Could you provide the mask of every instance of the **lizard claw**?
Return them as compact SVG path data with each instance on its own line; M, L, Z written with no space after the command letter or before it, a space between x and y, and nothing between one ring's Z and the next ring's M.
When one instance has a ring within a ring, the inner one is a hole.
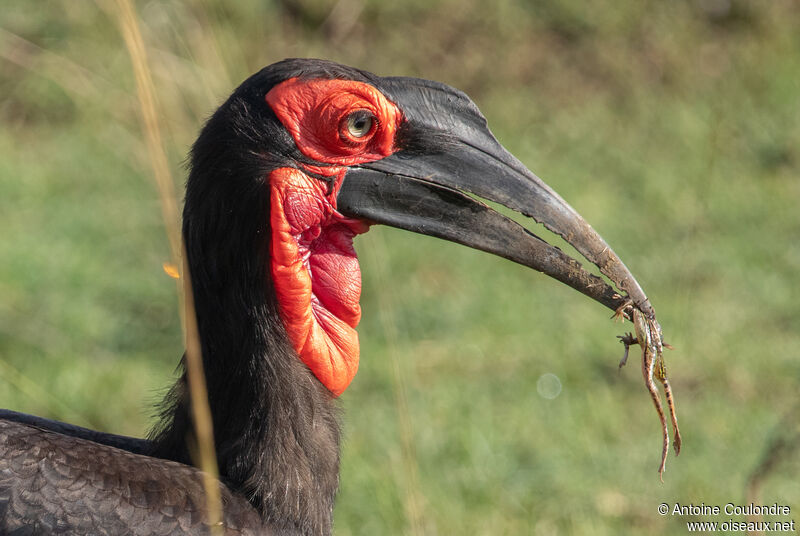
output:
M628 332L621 336L616 336L624 346L624 354L619 364L620 370L626 363L628 358L630 346L638 344L638 340L634 337L632 333Z
M631 314L625 311L633 305L633 303L631 299L626 299L615 311L611 318L616 321L624 321L626 318L631 319Z

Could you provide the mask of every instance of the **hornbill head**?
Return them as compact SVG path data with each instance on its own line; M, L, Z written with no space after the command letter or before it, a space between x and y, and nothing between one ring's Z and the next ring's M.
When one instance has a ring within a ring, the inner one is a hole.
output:
M441 83L406 77L382 77L327 61L294 59L273 64L245 81L209 121L194 148L184 216L184 230L192 278L207 281L225 277L214 271L222 264L236 265L242 232L263 252L255 262L238 268L272 281L263 289L274 296L290 345L323 385L336 396L343 392L357 371L359 348L355 328L360 319L360 272L352 240L372 224L384 224L449 240L498 255L548 274L614 310L622 310L630 303L650 318L654 312L638 283L606 242L561 197L498 143L476 105L463 93ZM481 201L496 202L532 219L562 237L615 284L618 290L582 268L580 263ZM213 263L201 261L207 243L216 248Z

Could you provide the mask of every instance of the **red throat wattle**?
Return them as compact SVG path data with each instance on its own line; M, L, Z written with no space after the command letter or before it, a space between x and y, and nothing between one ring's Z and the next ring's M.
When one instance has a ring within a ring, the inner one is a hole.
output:
M292 344L300 357L322 383L337 397L349 384L358 369L359 345L355 329L361 314L359 302L361 287L360 269L353 245L353 237L368 230L368 225L360 221L346 218L337 212L333 204L325 194L327 185L293 168L280 168L270 174L271 191L272 273L282 317Z
M361 313L359 302L361 287L360 270L353 244L353 237L368 230L368 223L345 217L336 210L336 196L348 166L378 160L395 152L394 136L402 120L401 112L374 87L366 83L341 80L305 80L293 78L276 85L264 98L294 140L298 149L317 164L299 169L288 167L273 170L270 175L271 272L283 321L292 344L300 358L333 395L339 396L351 382L358 368L359 344L356 329ZM370 118L369 129L363 128L354 135L347 130L355 113L359 119Z

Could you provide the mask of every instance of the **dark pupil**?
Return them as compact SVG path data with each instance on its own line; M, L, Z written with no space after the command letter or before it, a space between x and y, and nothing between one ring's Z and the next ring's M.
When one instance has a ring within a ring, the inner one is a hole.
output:
M360 130L364 129L367 123L366 119L364 117L360 117L356 119L355 118L354 124L355 128L359 130Z

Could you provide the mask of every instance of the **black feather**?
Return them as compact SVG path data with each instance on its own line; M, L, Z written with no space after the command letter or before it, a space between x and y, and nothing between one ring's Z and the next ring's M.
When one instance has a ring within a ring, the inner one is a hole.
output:
M226 517L260 529L261 519L279 534L330 534L333 505L338 483L339 451L338 411L334 398L298 358L285 333L269 273L269 216L268 173L279 166L296 166L301 156L290 137L263 99L274 84L292 76L369 78L365 73L325 61L288 60L266 68L245 81L207 122L191 152L183 221L183 233L192 280L221 477L225 483ZM179 520L190 519L188 534L201 527L204 496L189 455L193 434L185 378L182 374L160 407L161 421L150 434L150 441L125 438L10 412L0 415L0 532L62 528L69 533L153 534L179 532L171 519L163 518L163 526L152 520L159 508L169 508ZM91 495L84 495L82 482L102 475L112 480ZM172 491L180 495L179 503L169 503ZM128 505L145 500L138 508Z
M275 290L269 277L270 248L268 175L272 169L312 162L299 152L293 140L264 100L272 86L291 77L355 80L372 84L392 99L393 92L402 91L400 79L386 79L329 61L289 59L265 68L245 81L209 119L192 149L183 216L183 235L191 277L214 429L214 438L223 488L226 534L260 533L322 535L331 533L333 504L338 485L340 431L336 401L295 354L280 318ZM191 467L190 446L194 442L186 380L183 373L160 407L160 420L147 441L108 434L11 412L0 413L0 533L131 534L205 534L205 500L198 471ZM407 116L395 139L405 155L444 151L453 140L428 117ZM463 96L440 84L418 88L415 98L425 99L426 92L449 91L448 98L459 99ZM478 122L483 119L476 109L467 109Z

